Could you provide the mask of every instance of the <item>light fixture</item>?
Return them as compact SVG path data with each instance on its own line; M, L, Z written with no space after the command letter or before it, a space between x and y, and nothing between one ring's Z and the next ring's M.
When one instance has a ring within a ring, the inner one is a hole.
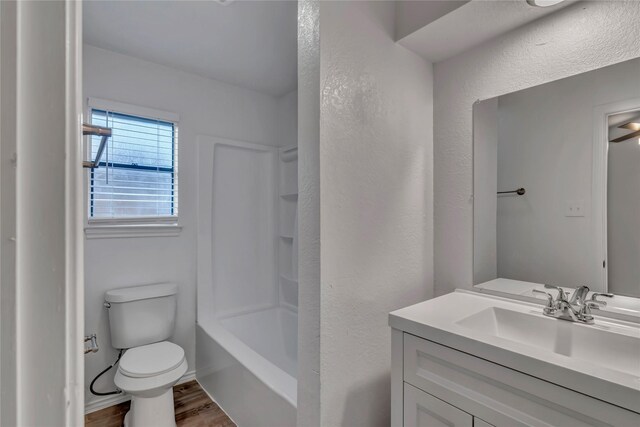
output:
M612 140L609 142L616 143L625 141L630 139L640 137L640 118L637 118L630 121L617 126L619 128L633 131L625 135Z
M619 128L622 128L631 130L636 131L640 130L640 120L636 119L636 120L629 122L619 126Z
M526 0L529 5L536 7L547 7L555 5L564 1L565 0Z

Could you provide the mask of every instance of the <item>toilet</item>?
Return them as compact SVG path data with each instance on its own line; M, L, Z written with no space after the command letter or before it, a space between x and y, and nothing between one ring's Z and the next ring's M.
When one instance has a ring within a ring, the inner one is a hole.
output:
M172 283L163 283L110 290L105 295L105 305L108 309L112 347L125 350L120 360L114 381L118 388L132 397L130 410L126 415L124 423L125 427L141 427L145 426L164 427L176 427L172 388L188 370L183 348L166 340L173 334L176 315L177 285Z

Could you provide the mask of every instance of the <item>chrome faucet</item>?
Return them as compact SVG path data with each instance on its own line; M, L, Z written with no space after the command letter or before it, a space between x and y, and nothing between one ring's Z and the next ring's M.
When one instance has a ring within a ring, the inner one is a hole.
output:
M611 298L614 294L600 293L593 293L591 300L586 300L590 289L586 286L577 287L569 299L567 293L560 287L549 285L544 286L548 289L555 289L558 293L557 297L554 299L552 294L547 292L534 289L533 293L544 294L547 298L547 304L543 310L543 314L547 316L569 321L590 324L594 324L594 318L591 313L591 309L606 306L606 302L598 300L597 297L600 296Z
M569 301L570 304L580 307L584 306L586 299L590 289L586 286L581 286L576 288L571 297Z

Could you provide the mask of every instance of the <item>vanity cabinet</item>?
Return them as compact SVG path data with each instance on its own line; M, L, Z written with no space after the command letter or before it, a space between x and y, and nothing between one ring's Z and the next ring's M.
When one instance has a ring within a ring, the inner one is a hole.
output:
M461 427L518 426L615 426L628 427L640 425L640 414L619 407L538 378L396 329L392 329L392 426L422 427L449 426Z
M408 383L404 383L404 425L408 426L425 427L490 427L491 425L429 394L422 391Z

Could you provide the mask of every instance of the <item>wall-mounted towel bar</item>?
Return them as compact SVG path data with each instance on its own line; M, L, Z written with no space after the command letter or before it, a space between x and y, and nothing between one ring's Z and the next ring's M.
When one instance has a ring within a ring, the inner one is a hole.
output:
M102 138L94 161L83 161L83 167L93 169L98 167L102 155L106 146L107 139L112 136L112 129L110 128L104 127L83 123L82 128L83 135L102 136Z
M498 196L500 194L511 194L524 195L526 191L525 188L517 188L519 189L508 191L503 191L497 192Z

